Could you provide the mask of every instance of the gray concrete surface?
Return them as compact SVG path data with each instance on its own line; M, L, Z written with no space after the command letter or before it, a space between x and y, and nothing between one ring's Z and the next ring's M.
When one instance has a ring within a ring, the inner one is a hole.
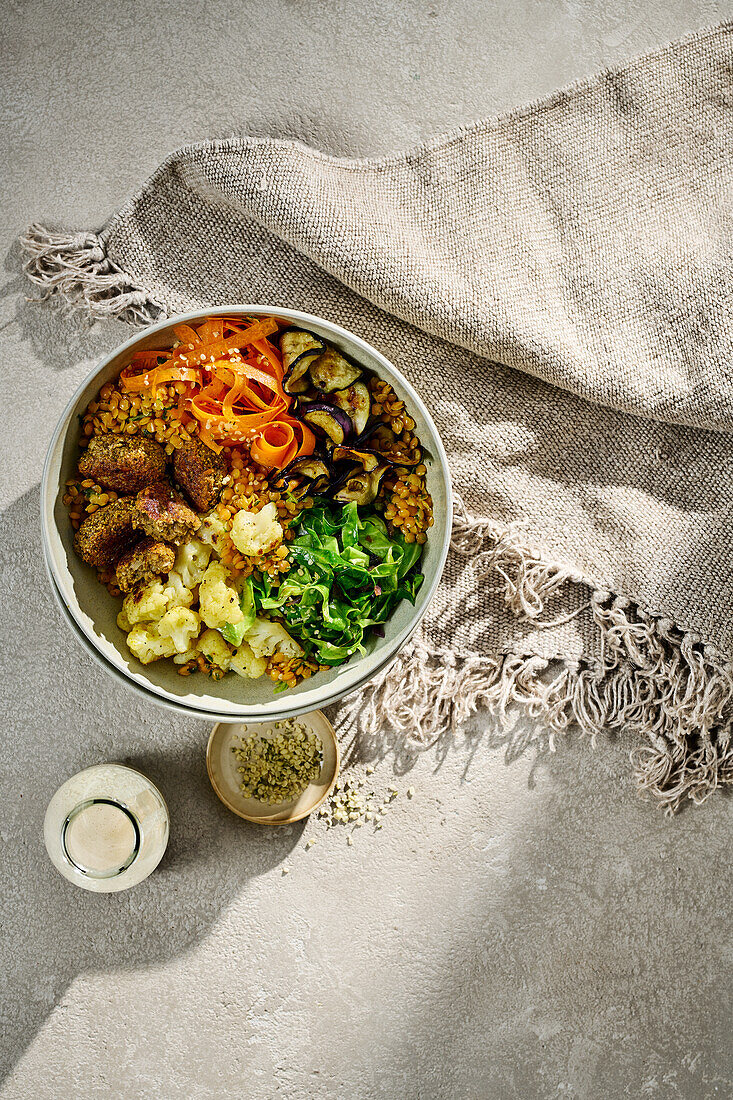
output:
M624 744L602 743L595 752L572 740L550 758L507 760L484 717L460 743L410 760L386 741L359 750L377 761L377 784L415 785L415 800L400 799L381 834L360 833L350 849L343 833L310 825L288 831L259 831L228 816L208 788L204 767L205 724L175 719L115 686L78 648L52 604L39 552L38 485L46 441L70 393L102 352L122 336L116 325L89 331L25 300L13 240L31 218L84 228L98 226L169 150L186 141L238 132L297 136L335 153L381 153L522 101L729 14L729 5L708 0L550 0L315 2L288 0L136 3L7 0L0 10L3 38L1 233L7 258L1 312L2 578L1 930L3 1099L97 1097L479 1100L497 1099L733 1096L731 1046L730 803L722 796L669 822L633 794ZM160 784L172 808L173 842L159 872L128 896L94 897L75 891L53 871L42 849L41 824L47 799L68 774L101 759L132 760Z

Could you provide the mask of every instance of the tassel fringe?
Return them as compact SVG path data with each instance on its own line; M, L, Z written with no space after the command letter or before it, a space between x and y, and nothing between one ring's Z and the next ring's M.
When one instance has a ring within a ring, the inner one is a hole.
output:
M497 658L431 650L420 637L408 644L391 667L342 707L339 720L355 732L374 736L386 727L402 731L411 745L423 748L435 742L445 730L453 732L481 707L493 711L503 731L511 732L520 715L538 724L522 744L554 750L556 737L576 728L594 741L600 733L622 732L639 742L629 754L639 789L652 795L668 814L676 812L687 799L699 805L717 788L733 784L733 663L694 633L683 633L669 620L644 611L629 600L595 589L587 604L600 637L601 660L571 664L532 656L508 655ZM454 550L463 556L478 558L483 576L495 568L507 606L519 617L540 624L546 599L568 583L589 585L588 579L565 565L542 562L536 550L521 544L514 529L499 530L490 520L471 520L459 502L454 529ZM516 738L509 741L512 755L518 751Z
M138 326L149 325L168 316L165 307L152 298L109 259L100 236L92 233L60 234L34 223L19 240L26 257L23 269L28 278L42 290L41 298L62 301L72 311L83 313L89 320L117 320Z

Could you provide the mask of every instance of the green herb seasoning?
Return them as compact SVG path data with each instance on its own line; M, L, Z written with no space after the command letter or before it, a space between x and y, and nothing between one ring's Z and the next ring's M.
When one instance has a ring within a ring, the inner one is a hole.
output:
M241 745L231 747L238 764L238 771L242 777L240 788L245 797L250 797L267 804L276 804L295 800L320 774L323 756L321 740L304 725L291 720L277 723L267 738L252 734L241 740Z

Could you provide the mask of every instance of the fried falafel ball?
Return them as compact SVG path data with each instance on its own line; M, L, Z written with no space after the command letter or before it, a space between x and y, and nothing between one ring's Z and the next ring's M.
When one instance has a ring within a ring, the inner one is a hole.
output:
M116 576L117 584L121 591L128 592L172 570L175 562L175 549L166 543L146 536L139 542L123 553L116 566Z
M161 481L165 477L166 463L166 451L158 442L137 436L106 435L92 436L78 463L79 474L85 478L90 478L102 486L127 493L135 493L147 485Z
M213 508L219 500L227 467L225 459L199 440L195 439L175 450L173 456L173 471L175 480L188 497L198 512L206 512Z
M135 514L135 497L122 497L96 510L83 521L74 537L74 545L77 553L88 564L101 570L112 570L122 555L139 537L133 522Z
M134 509L133 522L136 527L155 539L178 543L186 542L200 527L201 519L172 488L169 484L160 482L142 489L136 496Z

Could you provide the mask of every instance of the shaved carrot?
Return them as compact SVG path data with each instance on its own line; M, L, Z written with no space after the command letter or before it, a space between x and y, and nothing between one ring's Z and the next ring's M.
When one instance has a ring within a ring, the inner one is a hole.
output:
M172 328L178 346L163 350L151 349L135 353L120 376L121 385L130 393L139 393L172 382L186 384L178 407L197 423L199 438L218 453L224 447L249 446L253 459L267 469L281 469L299 455L311 455L315 447L315 438L308 427L289 413L293 399L283 389L284 367L279 349L268 339L278 332L279 324L274 318L244 319L214 317L194 327L181 322Z
M202 339L195 330L185 323L182 323L174 326L173 331L175 337L184 347L190 343L195 346L201 343Z

